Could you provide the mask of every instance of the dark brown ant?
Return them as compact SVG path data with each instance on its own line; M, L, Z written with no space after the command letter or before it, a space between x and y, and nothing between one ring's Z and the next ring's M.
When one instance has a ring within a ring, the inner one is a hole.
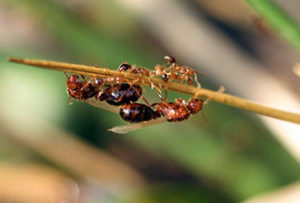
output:
M160 117L161 115L158 111L154 111L153 109L148 106L144 104L137 103L134 103L130 104L126 104L121 107L119 113L122 119L128 122L134 123L135 122L139 122L148 121Z
M67 92L69 95L71 97L78 100L85 100L93 97L97 95L99 90L98 90L97 86L92 83L88 82L84 76L82 74L81 76L83 80L84 81L80 81L79 76L75 74L68 76L65 72L65 74L67 78L66 85L67 83Z
M100 101L105 101L110 104L113 105L117 106L125 104L128 104L137 101L142 95L143 90L140 86L136 85L131 85L127 83L121 83L123 84L118 84L110 85L103 91L99 92L96 96L96 99Z
M126 81L125 77L121 76L110 76L112 77L99 78L93 77L94 83L94 84L100 88L102 86L106 86L106 87L103 91L99 91L95 98L100 101L105 101L110 104L113 105L117 106L134 102L141 98L145 101L146 104L150 106L150 105L146 99L142 96L143 91L141 87L137 85L130 84L125 82ZM122 72L127 70L131 68L131 65L127 64L128 63L124 63L119 66L118 71Z

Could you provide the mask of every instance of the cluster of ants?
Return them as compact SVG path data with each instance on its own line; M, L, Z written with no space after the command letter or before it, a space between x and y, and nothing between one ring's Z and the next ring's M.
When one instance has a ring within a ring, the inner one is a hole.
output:
M143 90L141 86L126 81L125 78L118 76L112 76L104 78L99 78L93 77L88 81L85 76L73 74L74 75L69 76L65 73L67 77L67 91L70 97L79 100L87 100L94 97L98 101L106 101L109 105L120 106L119 113L121 118L127 122L134 123L152 120L163 116L170 122L182 121L188 119L191 114L195 114L200 111L205 103L206 102L196 96L193 97L187 101L181 99L177 99L173 102L168 102L166 98L163 98L161 92L157 88L157 91L162 102L151 104L142 96ZM197 73L191 68L179 65L174 57L170 56L165 56L167 63L163 65L156 65L154 70L151 70L126 63L122 63L117 70L121 72L126 72L149 77L150 79L154 77L162 79L164 82L175 81L200 87L197 77ZM145 104L137 102L140 98L144 100Z

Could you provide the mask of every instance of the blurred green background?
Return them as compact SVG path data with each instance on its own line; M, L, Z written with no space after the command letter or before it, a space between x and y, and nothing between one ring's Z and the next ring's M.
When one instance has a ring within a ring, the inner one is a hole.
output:
M44 0L0 0L0 92L1 96L0 137L0 189L0 202L43 202L43 198L56 202L64 200L68 202L171 202L179 203L191 202L238 202L295 182L300 178L300 164L278 140L260 118L250 113L234 108L211 102L204 109L208 122L199 114L191 117L188 121L174 124L166 123L139 130L125 135L112 134L106 130L111 127L125 124L118 115L75 101L69 106L64 74L57 72L8 63L7 56L41 59L107 67L115 69L124 61L144 67L152 68L159 63L164 63L163 55L175 55L181 63L189 65L194 64L163 43L160 37L160 28L155 26L154 19L144 17L145 9L161 2L144 1L145 6L129 6L121 0L78 0L74 1ZM271 39L258 32L248 20L254 14L243 1L233 0L217 4L209 1L173 1L187 11L195 13L195 17L200 18L228 38L231 45L238 47L240 52L269 67L265 70L279 81L288 82L289 89L297 91L294 85L300 82L294 76L290 77L291 72L278 68L275 64L276 50L280 49L289 50L286 59L279 66L289 65L299 58L298 54L279 39ZM199 77L202 86L209 89L215 89L224 84L227 92L232 93L238 92L226 87L227 82L215 79L213 75ZM27 167L34 171L32 179L28 182L22 174ZM147 89L148 100L157 101L157 96ZM162 8L165 13L172 13L172 5ZM31 190L28 194L13 188L18 188L18 184L25 190ZM171 98L188 97L171 92ZM51 181L47 179L51 173L59 174ZM161 22L168 24L173 23L166 20L161 15ZM201 67L193 67L199 71L207 72ZM182 40L189 37L187 29L185 34ZM249 90L243 89L245 96ZM5 170L8 166L15 170ZM224 72L234 76L236 73ZM220 56L215 55L216 62ZM33 186L38 185L38 190ZM184 33L177 27L180 33Z

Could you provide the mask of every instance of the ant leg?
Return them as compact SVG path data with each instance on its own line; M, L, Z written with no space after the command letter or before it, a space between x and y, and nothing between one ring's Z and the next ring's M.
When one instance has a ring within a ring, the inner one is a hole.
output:
M221 85L217 91L219 93L224 93L225 91L225 87Z
M69 78L68 74L65 72L64 73L67 78Z
M84 81L85 82L87 82L86 77L84 75L80 75Z
M71 96L69 96L68 99L68 104L71 105L73 104L73 101Z
M159 97L161 101L166 101L167 99L166 100L166 96L167 94L165 89L164 93L165 91L165 96L164 98L162 92L159 88L155 88Z
M204 110L201 111L201 116L202 116L206 123L208 123L208 119L206 115L205 114Z
M162 101L166 101L166 96L167 94L165 90L165 98L163 98L161 90L161 88L159 88L155 85L152 83L151 78L154 78L152 77L156 75L151 74L149 79L149 83L152 85L150 85L151 89L155 89L156 90L159 97Z
M168 71L172 69L176 69L174 68L178 66L179 65L172 63L174 64L170 64L171 65L167 68L166 67L164 71ZM166 65L164 66L169 65L169 63L165 64Z
M131 82L128 82L132 88L134 88L137 94L143 99L146 104L150 107L151 105L145 97L139 93L139 92L133 85L135 82L139 80L140 79L137 79Z
M150 107L151 105L145 97L139 93L137 89L131 85L132 88L134 88L138 95L143 99L146 104Z
M84 79L85 84L80 88L81 91L88 87L92 82L93 79L95 82L95 79L96 81L95 76L91 78L87 81L86 77L83 75L80 76Z
M224 86L220 86L220 88L216 91L219 93L223 93L225 90ZM208 97L204 103L202 104L205 105L212 99L212 98L213 97Z
M194 75L194 79L197 85L197 88L201 88L201 84L199 82L197 77L197 73L195 71Z
M165 96L163 99L165 101L167 101L168 95L168 90L166 90L168 89L164 90Z

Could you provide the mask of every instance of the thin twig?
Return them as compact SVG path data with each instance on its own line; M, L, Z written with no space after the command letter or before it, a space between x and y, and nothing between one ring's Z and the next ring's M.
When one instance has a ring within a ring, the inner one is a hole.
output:
M13 58L9 58L9 61L12 62L24 64L58 71L69 72L91 76L122 76L129 80L135 80L139 84L149 86L153 83L154 85L162 88L163 89L168 89L179 92L192 95L196 95L207 98L214 101L232 106L267 116L291 122L300 124L300 115L280 110L257 104L241 98L226 94L202 88L197 88L193 86L180 84L175 82L170 82L166 83L162 80L157 78L151 78L144 76L140 76L133 74L115 71L107 68L103 68L92 66L81 65L64 63L52 61L38 60L27 59Z

